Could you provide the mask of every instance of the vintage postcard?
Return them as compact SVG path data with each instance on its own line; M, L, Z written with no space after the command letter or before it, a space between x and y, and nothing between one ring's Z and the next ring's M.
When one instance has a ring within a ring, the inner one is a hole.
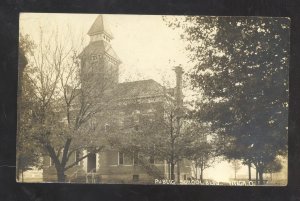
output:
M285 186L288 182L288 152L289 48L290 18L252 17L182 16L134 15L29 13L20 13L19 51L18 124L17 136L16 177L18 182L53 182L111 184L190 185L269 186Z

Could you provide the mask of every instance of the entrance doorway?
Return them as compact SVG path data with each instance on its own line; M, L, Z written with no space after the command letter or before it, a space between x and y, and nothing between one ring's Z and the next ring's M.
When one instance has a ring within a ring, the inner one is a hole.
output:
M92 154L88 156L87 159L87 170L88 174L90 172L96 172L96 154Z

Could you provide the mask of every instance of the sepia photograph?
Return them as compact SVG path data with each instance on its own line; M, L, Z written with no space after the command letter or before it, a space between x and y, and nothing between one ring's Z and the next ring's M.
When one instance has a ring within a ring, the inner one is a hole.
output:
M150 185L274 186L286 186L288 182L288 135L290 31L290 18L278 17L254 17L158 15L100 14L24 13L19 15L19 44L17 113L16 182L41 183L135 184Z

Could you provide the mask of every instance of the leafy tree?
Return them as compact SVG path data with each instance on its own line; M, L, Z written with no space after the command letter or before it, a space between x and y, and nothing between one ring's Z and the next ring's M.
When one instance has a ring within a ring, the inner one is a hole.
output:
M287 150L287 126L288 102L289 26L290 22L287 18L235 17L211 17L189 16L184 19L169 20L169 25L173 27L179 27L183 29L183 37L187 42L187 49L190 53L190 57L195 67L189 73L193 87L201 89L202 100L196 109L200 120L212 123L212 128L217 131L222 140L222 153L230 159L239 159L245 162L254 164L259 174L260 184L263 184L263 175L267 164L274 160L278 154L284 154Z
M277 159L271 162L266 165L266 172L271 173L279 172L282 168L283 167L279 159Z
M57 179L60 183L65 181L65 172L69 169L74 167L82 160L93 154L98 152L103 149L103 140L97 131L96 117L107 107L110 98L105 94L111 84L110 80L104 77L96 82L96 72L92 77L88 69L85 71L81 71L78 53L84 41L79 41L79 44L72 40L71 33L67 37L57 31L47 33L41 28L39 40L35 42L36 46L28 60L28 77L32 86L32 97L35 97L35 104L25 106L25 101L19 101L21 105L31 110L31 118L32 127L30 132L26 133L26 137L27 143L32 143L32 149L40 149L43 154L50 157L55 167L57 174ZM69 161L76 152L81 152L80 157L75 161ZM23 129L26 125L20 122L20 128ZM83 150L87 150L87 154L83 155ZM108 73L104 75L109 77ZM28 92L24 90L23 94Z
M35 100L34 87L30 81L29 76L30 70L26 67L27 63L27 56L31 54L34 47L34 43L30 39L28 35L20 35L19 56L19 76L18 99L18 116L17 114L18 121L17 144L16 160L17 172L17 179L19 180L20 173L22 176L22 182L23 180L23 172L30 169L34 166L39 167L40 163L40 155L38 150L34 149L35 145L28 137L28 133L32 131L31 113L32 114L31 106L35 104Z
M142 156L155 158L155 160L162 161L166 160L170 170L168 179L175 180L175 173L177 172L177 182L179 182L180 168L180 163L185 157L187 146L192 142L192 133L187 132L186 125L188 122L186 118L186 112L184 109L177 106L175 100L170 96L166 87L161 86L161 100L155 103L146 105L138 101L139 94L136 94L136 100L126 105L126 109L130 111L138 110L141 108L150 108L151 112L141 112L126 116L124 120L125 121L124 125L116 129L116 124L108 134L111 144L121 150L130 153L138 152ZM131 100L135 100L133 96ZM115 122L115 119L110 121ZM177 171L175 169L177 166Z
M236 179L236 175L237 173L241 168L242 167L240 161L237 160L233 160L232 163L232 167L234 171L235 175L235 181Z
M273 161L272 161L266 165L265 170L266 168L266 173L270 173L271 177L271 181L272 179L272 173L275 173L281 171L283 167L281 161L277 158Z
M165 160L166 160L170 167L170 179L175 180L175 165L177 165L177 182L180 183L180 162L185 158L186 150L188 146L192 141L192 137L191 133L185 132L187 131L185 128L187 123L186 119L186 115L184 109L179 107L171 102L166 102L164 109L164 116L163 120L159 122L158 131L156 137L156 147L158 155Z
M191 143L188 146L186 150L185 157L193 161L195 170L195 177L198 178L198 170L200 170L200 181L203 182L204 172L204 170L210 167L212 167L215 161L217 156L216 151L215 141L216 137L211 133L209 125L202 125L194 120L192 120L189 124L187 129L190 134L192 135L191 139L192 139ZM208 137L212 137L212 140L209 140Z

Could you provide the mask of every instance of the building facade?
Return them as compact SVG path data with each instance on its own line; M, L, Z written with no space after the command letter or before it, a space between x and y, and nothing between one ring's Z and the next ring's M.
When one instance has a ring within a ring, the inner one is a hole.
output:
M108 108L103 112L95 116L94 120L98 125L99 130L105 137L106 145L104 150L96 154L91 155L78 163L78 165L67 171L67 181L74 182L103 183L141 183L150 184L155 182L155 180L170 179L170 165L166 159L158 154L155 154L155 148L152 144L149 148L146 140L151 140L151 135L157 134L159 127L154 122L163 122L166 114L166 106L170 104L178 108L182 108L182 70L179 66L175 70L177 87L170 89L162 86L153 79L119 83L119 67L121 61L109 42L113 39L113 35L108 26L107 22L101 14L96 19L88 32L90 39L89 43L80 54L82 86L84 90L89 90L94 96L96 100L100 96L99 101L103 101L103 94L107 97L109 104ZM189 178L191 175L190 161L181 159L179 167L175 167L176 180ZM55 180L56 174L50 158L45 158L44 163L44 180L48 181ZM70 159L72 162L81 156L87 154L89 150L85 150L83 153L77 152Z

